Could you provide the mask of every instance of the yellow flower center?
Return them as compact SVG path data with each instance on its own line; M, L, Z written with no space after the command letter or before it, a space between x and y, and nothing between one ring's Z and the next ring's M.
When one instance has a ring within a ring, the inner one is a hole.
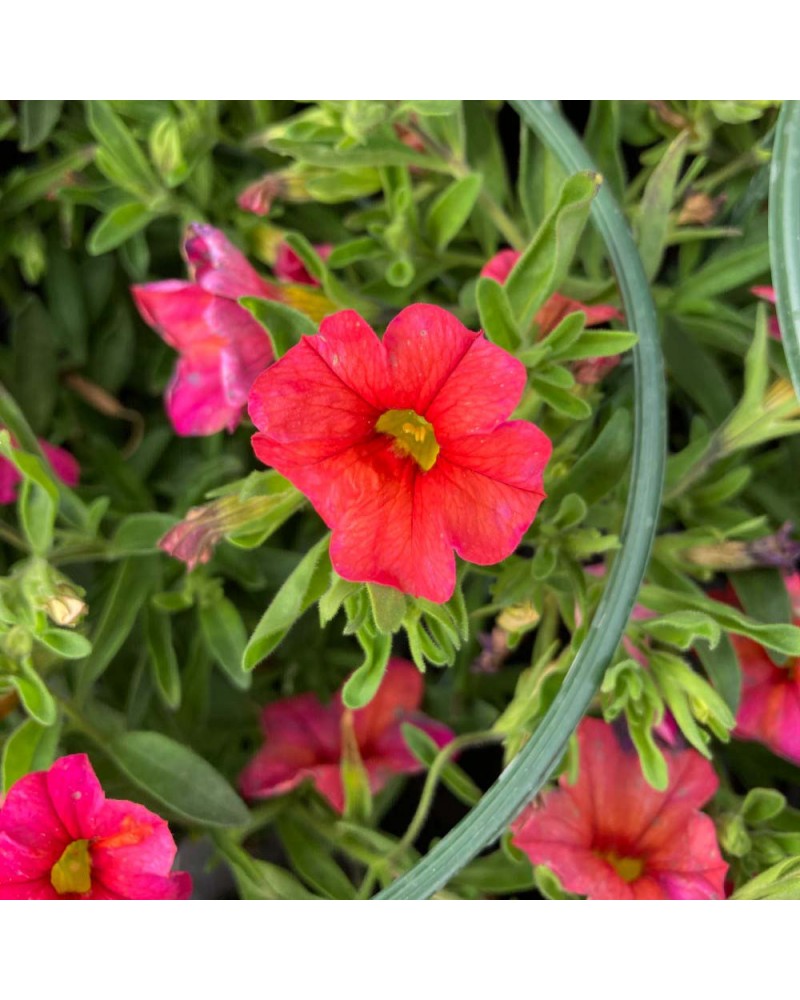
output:
M435 463L440 449L432 425L426 420L411 409L386 411L377 421L376 430L395 438L395 448L402 454L412 456L424 471L429 471Z
M51 868L51 884L58 894L65 894L69 893L82 894L88 893L91 889L91 858L89 852L89 841L85 839L75 841L68 845L58 862Z
M621 857L613 851L600 853L600 857L611 865L617 873L625 882L630 883L634 881L640 877L644 869L644 863L640 858L630 857Z

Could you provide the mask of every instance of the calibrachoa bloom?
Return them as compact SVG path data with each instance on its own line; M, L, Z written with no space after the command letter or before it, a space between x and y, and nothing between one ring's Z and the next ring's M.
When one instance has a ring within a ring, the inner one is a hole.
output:
M67 451L39 438L39 443L56 476L69 487L74 487L78 484L80 472L78 461ZM11 461L0 457L0 505L13 503L16 498L18 485L23 478ZM12 436L11 442L13 447L18 446Z
M719 781L710 763L694 750L665 751L669 769L669 785L665 792L656 791L644 780L636 751L622 747L611 725L587 717L578 728L580 773L577 782L571 786L564 774L559 780L559 788L545 793L539 801L529 806L512 825L513 841L536 864L546 865L556 874L568 891L597 899L712 899L724 897L724 877L728 866L721 857L712 820L698 810L715 792Z
M753 294L773 305L776 305L776 294L773 286L756 286L749 289ZM773 313L768 320L768 331L771 337L778 340L782 340L778 319Z
M542 475L551 450L550 440L532 423L508 420L527 383L524 366L505 351L465 327L446 310L430 305L413 305L402 311L389 325L381 342L361 316L348 310L325 319L317 336L305 337L257 379L250 396L249 413L259 432L253 438L255 453L305 493L333 532L330 553L335 570L347 580L376 582L437 602L447 601L455 587L454 549L466 560L483 565L499 562L515 549L543 500Z
M422 676L413 663L393 657L389 662L386 674L374 698L365 708L353 711L343 708L340 692L329 705L324 705L312 694L305 694L274 702L263 709L262 724L265 734L264 746L243 772L238 783L248 798L265 798L286 793L308 778L337 811L343 811L345 802L341 773L341 761L345 740L354 735L372 793L379 791L393 775L416 773L424 769L406 746L401 729L403 723L410 723L423 730L441 747L450 742L454 735L450 729L418 711L425 690Z
M207 224L190 224L184 247L192 281L169 280L134 286L131 291L142 318L181 354L166 395L167 412L177 433L181 435L208 435L223 429L233 431L240 421L250 388L256 377L272 360L271 346L266 332L236 300L247 295L270 299L282 298L277 288L260 277L243 255L220 231Z
M541 338L546 337L568 315L574 312L581 311L586 315L586 327L595 326L613 319L622 319L622 315L615 307L608 305L589 306L555 292L544 304L534 317ZM574 364L573 372L577 381L582 384L595 384L620 362L620 356L586 358ZM500 284L504 284L520 257L522 252L511 249L506 249L499 252L486 263L480 272L481 276L492 278Z
M186 872L169 873L177 850L166 822L140 805L125 800L107 800L86 754L77 754L58 759L48 771L35 772L20 779L11 788L0 810L0 899L187 899L191 893L191 878Z
M747 637L731 634L731 638L742 670L742 690L734 734L738 738L761 742L779 755L800 765L800 657L791 658L782 665L776 665L762 646ZM794 573L785 580L793 608L794 624L800 626L800 574Z
M309 273L301 259L287 243L281 242L278 248L276 260L273 269L278 280L314 286L319 286L320 282ZM333 249L332 244L318 244L313 247L322 260L327 260Z

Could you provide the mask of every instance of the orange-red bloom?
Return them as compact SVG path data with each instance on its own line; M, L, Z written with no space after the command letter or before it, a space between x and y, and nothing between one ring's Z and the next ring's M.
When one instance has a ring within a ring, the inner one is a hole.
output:
M341 773L341 760L348 729L354 737L373 794L383 788L392 775L417 773L423 769L406 745L402 735L401 724L408 722L422 729L441 747L453 740L453 733L446 726L418 712L424 691L423 679L416 667L407 660L390 659L386 674L373 700L363 709L352 711L345 709L339 692L331 704L323 706L314 694L305 694L274 702L264 709L262 723L265 735L265 745L241 774L239 785L248 798L265 798L286 793L308 779L338 812L343 811L345 802Z
M742 672L742 693L734 733L737 738L761 742L778 755L800 765L800 657L791 658L783 665L776 665L762 646L747 637L731 634L731 640L737 653ZM785 580L793 607L793 623L800 627L800 574L794 573Z
M595 899L712 899L724 897L724 877L728 866L721 857L712 820L698 810L715 792L719 781L710 763L694 750L665 751L669 769L669 786L663 793L654 789L644 780L636 751L622 748L612 727L600 720L587 718L579 725L580 770L577 782L572 786L563 774L558 789L546 792L539 801L529 806L512 825L513 841L536 864L546 865L556 873L566 890Z
M483 565L499 562L514 550L533 519L544 495L541 478L552 447L548 438L532 423L507 419L521 397L527 378L522 363L437 306L415 305L404 309L389 325L382 341L358 314L347 310L324 319L317 336L305 337L257 379L250 396L249 413L259 432L252 439L256 454L305 493L333 532L330 551L333 567L344 579L380 583L439 603L448 600L455 587L454 549L466 560Z

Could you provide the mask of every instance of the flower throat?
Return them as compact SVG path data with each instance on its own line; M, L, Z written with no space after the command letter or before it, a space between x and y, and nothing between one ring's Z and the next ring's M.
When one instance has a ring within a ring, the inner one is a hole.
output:
M435 464L440 448L436 439L433 426L426 420L411 409L385 411L377 421L375 430L395 438L395 448L403 455L410 455L424 471L429 471Z

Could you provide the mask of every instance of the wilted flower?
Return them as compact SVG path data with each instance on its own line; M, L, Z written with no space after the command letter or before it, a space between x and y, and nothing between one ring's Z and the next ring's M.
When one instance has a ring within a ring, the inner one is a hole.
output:
M255 378L273 359L268 335L256 321L236 300L243 295L277 300L281 297L277 288L260 277L237 248L232 245L222 232L209 225L196 223L189 227L184 247L192 281L171 280L133 286L132 294L143 319L181 354L166 395L167 412L177 433L183 435L208 435L223 429L233 431L240 421L250 388Z
M77 486L80 474L80 470L77 460L67 451L39 438L39 444L56 476L69 487ZM18 484L22 481L22 476L12 462L0 456L0 505L12 503L16 500ZM12 447L17 448L18 444L12 435L11 440Z
M305 337L257 380L250 396L249 413L259 432L252 438L256 455L295 484L311 501L333 533L330 551L333 566L344 579L379 583L440 603L450 598L455 586L454 548L464 559L484 566L498 562L512 552L531 523L544 496L541 478L552 447L548 438L532 423L507 419L523 392L527 373L520 362L437 306L415 305L404 309L389 325L382 341L358 314L346 310L324 320L317 336Z
M306 171L289 168L287 169L268 173L246 187L237 198L237 203L241 209L261 217L267 216L275 199L294 201L307 201L311 198L306 185Z
M0 899L185 899L191 895L191 877L183 872L170 873L177 849L166 822L140 805L123 800L107 800L86 754L77 754L58 759L49 770L28 774L13 785L0 809Z
M698 810L715 792L719 781L710 763L694 750L665 750L670 779L666 791L656 791L644 779L636 751L622 747L611 725L587 717L578 727L580 772L576 784L570 785L565 774L559 780L559 788L547 792L512 824L513 842L537 865L546 865L556 874L568 891L597 899L723 899L726 865L721 856L712 820Z
M678 217L678 225L693 225L706 226L711 223L727 200L727 196L723 194L713 198L704 192L695 191L688 193L682 204Z
M569 314L579 311L585 314L585 326L590 327L607 322L612 319L622 319L622 315L615 307L608 305L586 305L577 300L572 299L555 292L537 312L534 319L540 338L546 337ZM620 355L607 357L587 358L574 363L572 367L576 381L582 384L596 384L611 370L619 364ZM499 252L486 263L480 272L481 276L491 278L499 283L504 284L522 254L514 249L506 249Z
M776 567L789 571L793 569L800 558L800 542L793 540L791 536L793 529L791 522L787 522L775 533L758 539L745 541L729 540L703 545L692 546L684 551L683 555L693 564L719 571L734 571L766 566Z
M239 786L248 798L265 798L286 793L308 779L336 810L342 812L346 803L340 768L344 745L349 734L353 733L372 793L378 792L393 775L418 773L423 767L406 746L401 729L404 722L424 730L440 748L453 740L452 730L418 711L424 692L423 677L412 663L394 657L374 698L366 707L353 711L345 709L339 692L329 705L324 705L312 694L304 694L274 702L264 709L262 721L265 737L264 746L241 774Z

